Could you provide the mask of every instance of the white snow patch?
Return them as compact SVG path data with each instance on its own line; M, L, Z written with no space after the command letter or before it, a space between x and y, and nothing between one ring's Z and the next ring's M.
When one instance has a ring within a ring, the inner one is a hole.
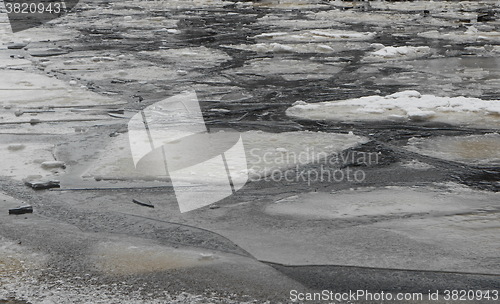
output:
M283 41L304 41L309 42L332 41L363 41L372 39L376 34L373 32L360 32L340 30L326 29L317 29L313 30L309 30L292 32L273 32L260 34L253 37L253 38L258 39L267 39Z
M367 61L394 60L407 60L419 58L427 56L431 54L431 48L427 46L421 46L417 47L409 46L402 46L398 47L390 46L384 46L384 47L372 52L368 53L366 57L362 60Z
M393 118L418 121L432 121L463 125L478 126L486 126L490 128L500 128L500 100L482 100L477 98L459 97L442 97L431 95L422 95L418 92L409 90L382 97L377 95L346 100L294 105L286 111L289 116L314 120L328 120L343 121L392 120Z
M434 39L441 39L450 40L456 42L500 42L500 32L496 31L479 31L476 27L472 26L464 31L441 31L435 30L419 33L418 35L425 38Z
M238 44L240 45L222 45L222 47L232 48L237 49L257 52L258 53L322 53L326 54L338 52L355 49L358 50L366 49L370 46L366 43L360 42L348 42L340 44L338 43L293 43L283 44L274 42L276 43Z

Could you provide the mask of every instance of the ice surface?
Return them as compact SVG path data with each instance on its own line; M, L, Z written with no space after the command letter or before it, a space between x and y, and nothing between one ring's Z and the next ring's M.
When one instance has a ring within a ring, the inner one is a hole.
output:
M242 175L234 178L238 180L247 175L252 179L258 179L279 170L284 170L316 161L329 155L355 146L359 144L367 142L367 138L350 134L343 134L301 131L302 132L269 133L258 131L248 131L241 134L246 154L247 170L237 173ZM95 161L83 175L85 177L125 180L158 180L166 177L164 166L158 166L158 163L149 162L143 167L135 168L129 146L128 138L121 134L113 140L107 148L102 151ZM185 182L194 182L205 179L219 168L206 167L206 175L197 171Z
M333 27L342 26L342 24L331 20L318 20L296 19L286 19L287 16L281 15L274 15L270 13L262 17L257 20L257 23L262 25L269 26L273 28L303 29L310 29L329 28Z
M427 163L416 160L410 160L412 161L408 161L400 163L401 166L407 168L417 170L427 170L435 167Z
M479 31L476 27L472 26L466 30L462 31L442 31L434 30L420 33L419 36L426 38L433 39L444 39L462 43L469 42L486 42L491 43L496 42L500 42L500 32L496 31Z
M279 9L287 10L296 9L314 9L328 6L324 2L317 0L282 0L278 1L270 0L265 0L263 1L253 2L252 5L257 7L261 7Z
M482 100L477 98L457 97L440 97L432 95L423 95L416 91L404 91L383 97L378 95L346 100L315 103L310 104L303 102L297 103L287 110L287 115L298 118L316 120L351 121L377 121L384 120L407 121L429 121L471 126L482 126L495 129L500 127L500 101L492 100Z
M499 238L498 223L499 193L474 190L454 183L419 186L398 186L359 188L328 192L291 193L279 195L274 202L266 203L265 218L270 217L268 229L262 225L252 225L241 220L224 233L258 259L293 265L337 265L429 270L491 273L496 275L499 270L497 255ZM291 224L278 225L279 221ZM294 231L290 234L290 227L295 227Z
M275 57L273 58L266 58L250 60L242 67L229 70L225 73L240 75L255 75L263 77L269 76L282 77L288 81L311 79L325 79L333 76L342 70L345 65L344 63L322 63L310 60L298 60L284 59Z
M469 164L480 165L496 166L500 165L500 135L497 133L489 133L491 134L480 135L458 136L445 136L429 138L410 138L406 147L408 150L430 156Z
M68 84L60 80L43 75L21 71L5 70L0 75L0 96L3 106L10 106L19 108L36 107L86 106L99 105L105 106L108 105L119 104L119 102L92 92L78 88L72 87Z
M111 70L101 71L84 71L74 74L86 80L108 80L113 79L143 81L147 81L156 80L160 79L164 81L180 79L182 77L175 69L171 68L164 68L151 65L152 66L146 66Z
M450 25L450 22L444 20L423 18L420 14L397 14L386 12L364 12L357 10L339 10L331 9L333 10L328 10L316 12L307 12L306 15L309 19L316 20L333 20L337 22L352 24L367 24L378 27L388 26L395 27L400 26L417 25L421 24L426 26L431 25Z
M409 60L429 56L431 53L431 49L427 46L414 47L412 46L402 46L398 47L388 46L381 46L383 47L373 52L369 52L363 59L365 61L373 61L396 60Z
M327 54L339 52L356 49L357 50L361 50L369 48L369 43L357 42L333 43L290 43L284 44L275 42L275 43L240 44L238 45L221 45L225 47L243 50L252 51L259 53L318 53Z
M137 53L140 55L157 60L160 59L165 63L171 64L177 68L208 68L216 66L231 59L229 55L222 51L201 46L202 47L197 47L174 49L163 49L155 51L144 51Z
M368 64L358 69L357 73L361 73L363 77L371 77L376 85L395 85L411 87L427 94L432 94L440 96L458 96L479 97L491 95L496 96L500 82L500 59L497 57L482 57L465 56L459 57L424 59L407 61L393 60L378 63ZM401 71L394 72L387 76L384 76L379 72L389 68L394 68ZM490 56L494 55L490 52Z
M359 32L342 30L324 29L314 29L310 30L291 32L272 32L260 34L253 37L258 40L264 40L264 39L280 41L294 41L311 42L334 41L363 41L372 39L376 34L372 32Z
M404 187L390 186L379 188L359 188L354 191L346 190L329 193L312 192L298 195L294 198L287 199L267 206L266 212L273 215L287 215L301 218L320 219L329 219L348 218L366 216L389 216L397 214L426 213L470 211L483 205L489 205L494 203L483 198L477 199L474 192L465 188L461 188L457 185L460 189L459 193L452 194L447 191L442 191L437 187ZM479 205L474 207L466 199L474 199ZM495 193L490 195L495 198Z
M64 169L59 168L55 169L44 169L41 164L46 161L54 161L54 157L52 153L54 146L51 144L30 143L22 145L22 148L16 149L11 147L15 147L16 143L8 144L4 143L0 145L0 151L2 151L2 160L0 163L0 171L2 176L10 177L17 180L21 180L30 176L37 176L44 177L57 175L64 172Z

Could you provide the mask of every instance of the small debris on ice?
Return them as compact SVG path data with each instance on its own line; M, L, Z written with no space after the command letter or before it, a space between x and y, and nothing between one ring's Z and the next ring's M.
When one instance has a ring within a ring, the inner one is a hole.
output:
M41 167L45 169L63 168L64 169L66 167L64 162L60 161L46 161L41 163Z
M147 202L140 201L136 199L131 200L136 204L147 207L152 208L154 208L154 205L150 203L145 203Z
M25 184L35 190L40 190L52 188L60 188L60 181L54 180L44 181L39 180L35 181L26 181Z
M13 42L15 43L11 43L7 45L7 48L10 49L21 49L25 47L30 43L28 42Z
M9 209L9 214L13 214L18 215L29 213L33 213L33 209L32 206L28 205L24 206L22 206L15 208Z
M198 260L203 261L205 261L214 260L215 258L213 254L200 253L200 256Z

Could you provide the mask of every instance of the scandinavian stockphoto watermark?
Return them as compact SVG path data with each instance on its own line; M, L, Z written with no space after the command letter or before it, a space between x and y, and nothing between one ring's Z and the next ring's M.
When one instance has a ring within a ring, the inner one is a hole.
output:
M245 185L248 179L246 154L241 136L238 132L227 130L213 131L209 132L204 121L197 96L194 91L187 91L177 95L160 101L146 108L133 116L128 125L129 142L135 167L145 166L151 175L168 177L172 183L181 213L207 206L233 194Z
M380 154L376 152L353 151L345 152L325 151L321 150L317 151L314 147L305 147L305 149L298 152L277 149L277 152L267 152L261 153L260 148L254 148L249 150L250 156L260 167L250 167L249 172L255 174L250 174L249 179L252 181L261 180L277 182L301 182L310 185L317 182L326 183L332 183L349 182L360 183L366 180L366 172L362 168L378 164L379 160ZM262 166L268 169L261 170ZM353 168L350 167L355 164Z
M336 153L332 151L317 151L312 147L306 147L298 152L288 151L283 148L276 148L272 153L268 148L253 147L245 150L243 135L233 130L208 130L204 120L198 99L195 91L187 91L152 104L133 116L128 124L129 143L135 168L148 174L171 182L181 212L187 212L210 205L234 194L249 181L296 182L311 184L317 182L362 182L367 177L363 169L351 169L349 165L354 164L367 166L378 162L379 154L352 151L348 153Z

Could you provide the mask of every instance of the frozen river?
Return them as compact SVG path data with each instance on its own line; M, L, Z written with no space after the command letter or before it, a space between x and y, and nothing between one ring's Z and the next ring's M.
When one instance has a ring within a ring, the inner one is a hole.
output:
M431 289L499 289L500 199L500 4L496 1L372 1L368 4L346 1L267 1L249 2L202 0L156 1L80 1L71 12L42 26L12 34L5 12L0 19L0 146L2 151L0 209L0 300L9 298L36 303L184 303L289 302L289 291L352 290L426 292ZM234 195L183 214L178 189L186 189L192 200L212 195L198 185L206 178L217 181L217 164L179 176L180 187L171 176L159 173L164 168L151 153L141 171L134 156L148 154L135 146L129 122L134 117L147 122L145 140L176 135L154 133L156 127L170 126L183 107L164 114L161 105L186 95L198 104L202 129L231 129L238 132L245 152L232 165L229 152L223 158ZM60 188L34 191L23 182L59 180ZM8 216L7 209L24 204L32 204L35 213L24 216ZM251 180L236 187L242 176Z

